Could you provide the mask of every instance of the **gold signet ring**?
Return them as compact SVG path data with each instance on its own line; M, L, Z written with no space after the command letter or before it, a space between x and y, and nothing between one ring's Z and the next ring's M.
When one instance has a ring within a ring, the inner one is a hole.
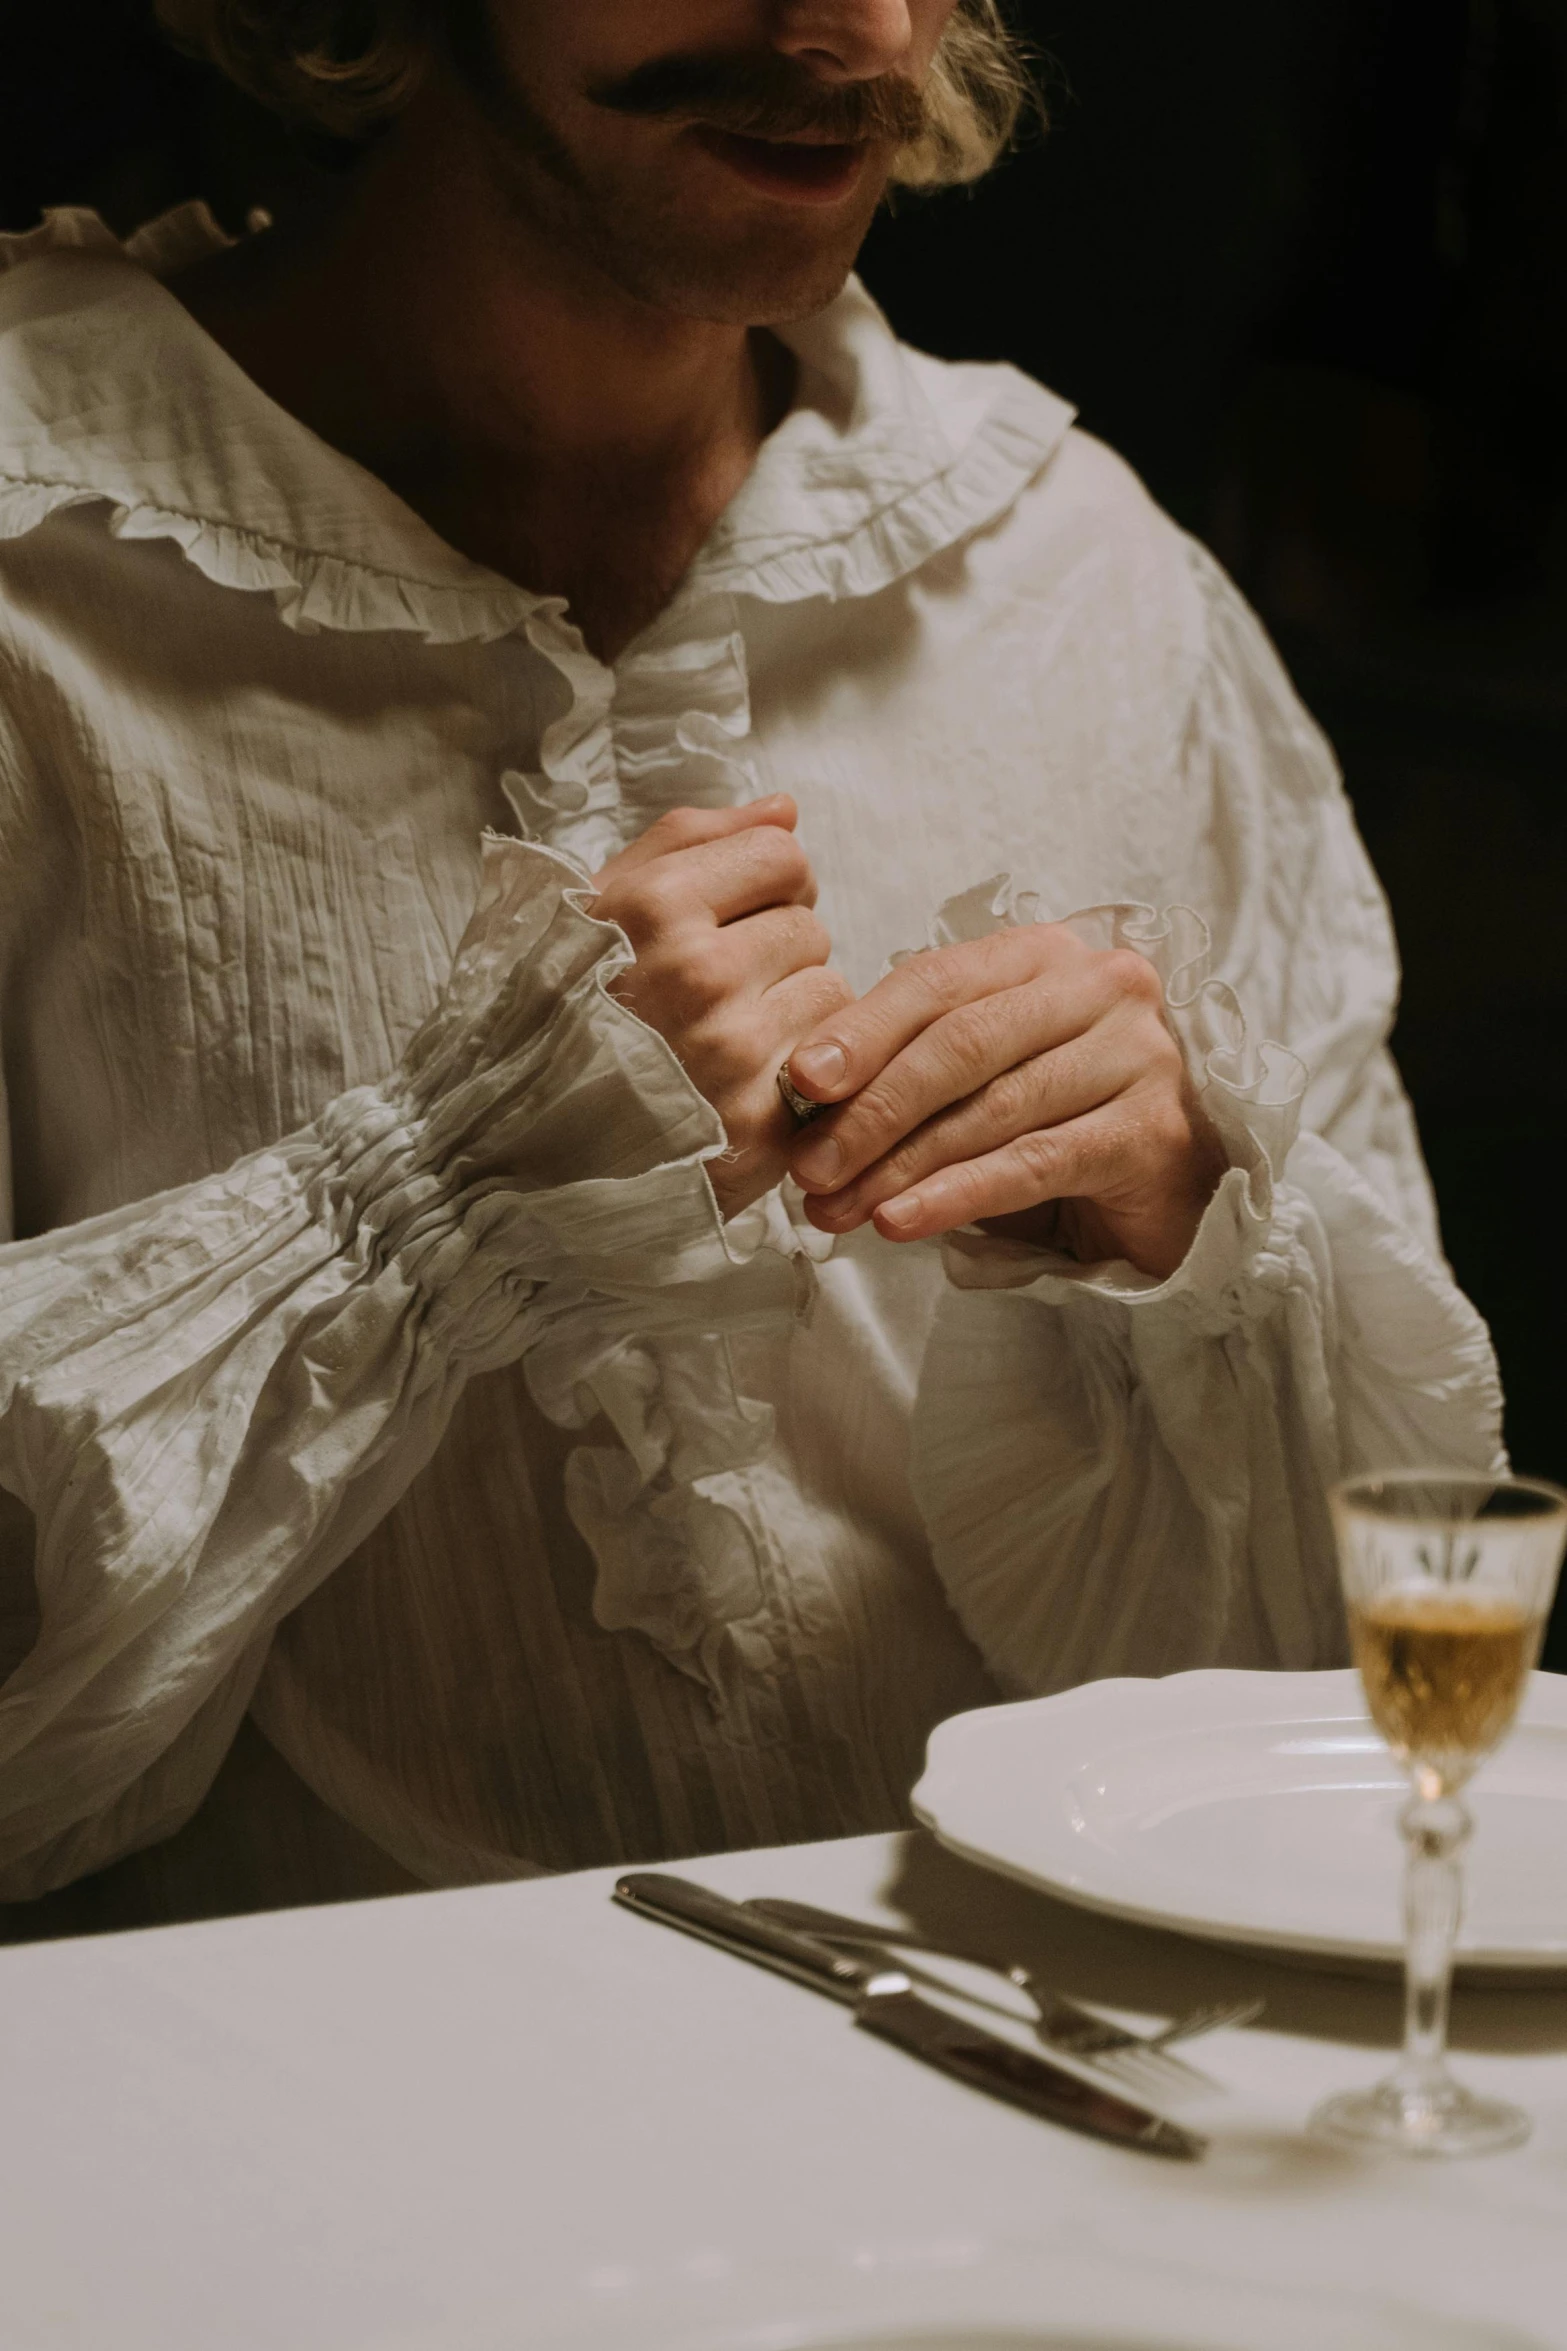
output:
M777 1073L777 1089L798 1126L806 1125L832 1107L832 1104L814 1101L802 1095L791 1081L785 1063Z

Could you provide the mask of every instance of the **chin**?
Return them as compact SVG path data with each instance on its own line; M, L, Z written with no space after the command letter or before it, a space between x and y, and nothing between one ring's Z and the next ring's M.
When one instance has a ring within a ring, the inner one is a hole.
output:
M839 235L803 253L797 240L751 239L741 249L714 249L719 240L661 240L658 251L619 252L613 272L625 291L669 313L714 324L749 326L782 325L815 315L837 297L851 272L865 233L857 224L852 235Z
M853 267L853 257L807 271L780 272L772 277L692 283L682 288L671 288L663 306L679 315L713 324L755 327L782 326L814 316L829 305L843 289Z
M814 316L838 297L850 276L858 251L858 244L852 254L835 256L831 263L765 289L758 288L745 322L757 326L784 325Z

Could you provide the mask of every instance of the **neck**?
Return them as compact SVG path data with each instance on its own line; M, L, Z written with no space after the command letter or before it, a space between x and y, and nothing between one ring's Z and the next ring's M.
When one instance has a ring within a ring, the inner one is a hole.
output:
M788 402L790 363L778 344L743 327L686 318L634 301L577 254L561 252L510 203L457 114L415 107L345 195L320 211L187 273L174 287L206 328L275 401L383 479L457 547L535 590L565 595L589 642L609 656L665 602Z

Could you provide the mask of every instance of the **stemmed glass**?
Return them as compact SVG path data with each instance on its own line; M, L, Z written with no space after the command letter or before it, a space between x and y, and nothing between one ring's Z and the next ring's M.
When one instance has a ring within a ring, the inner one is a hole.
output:
M1331 1498L1353 1646L1373 1721L1411 1777L1412 1795L1399 1820L1407 1845L1405 1889L1406 1997L1404 2053L1395 2071L1370 2090L1339 2094L1317 2108L1311 2128L1332 2140L1425 2155L1471 2154L1513 2146L1528 2136L1530 2118L1514 2106L1471 2094L1448 2072L1446 2049L1452 1954L1462 1908L1461 1854L1473 1826L1459 1795L1478 1764L1508 1733L1535 1662L1567 1535L1567 1493L1541 1481L1417 1469L1358 1479L1337 1487Z

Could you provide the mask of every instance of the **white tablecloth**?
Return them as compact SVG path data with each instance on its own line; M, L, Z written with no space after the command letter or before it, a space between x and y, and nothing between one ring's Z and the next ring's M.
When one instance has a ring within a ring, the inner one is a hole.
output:
M1069 2135L953 2085L855 2028L845 2010L610 1905L611 1873L1 1950L0 2339L7 2351L473 2351L536 2343L715 2278L764 2315L779 2276L811 2264L980 2274L993 2254L1072 2271L1139 2260L1320 2299L1382 2297L1432 2313L1421 2341L1567 2346L1567 1990L1460 1994L1454 2036L1468 2079L1524 2101L1537 2118L1533 2142L1518 2153L1440 2167L1341 2157L1303 2139L1303 2119L1321 2093L1380 2071L1397 2029L1397 1991L1235 1956L1077 1913L953 1860L922 1835L726 1856L685 1872L734 1895L779 1891L862 1913L874 1905L1029 1960L1063 1990L1159 2015L1200 1999L1266 1993L1265 2023L1203 2045L1202 2062L1224 2091L1181 2111L1215 2135L1204 2164L1163 2163Z

